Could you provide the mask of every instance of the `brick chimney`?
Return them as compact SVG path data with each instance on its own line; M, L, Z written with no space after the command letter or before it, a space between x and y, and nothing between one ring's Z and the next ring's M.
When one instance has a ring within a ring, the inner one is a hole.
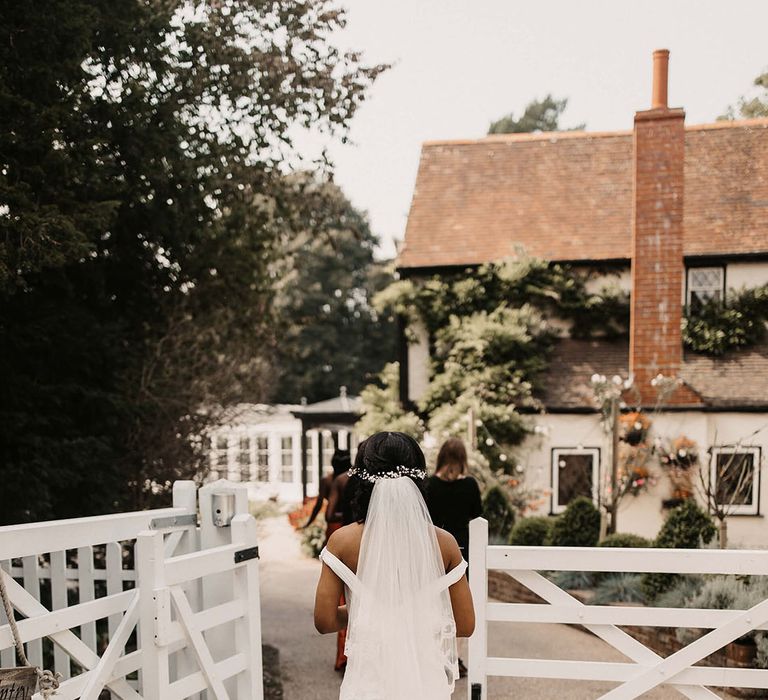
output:
M669 109L667 101L669 50L656 50L654 54L652 109L636 112L634 123L634 194L632 228L632 283L630 337L630 372L643 405L655 405L659 393L650 381L660 373L668 377L679 377L682 359L681 316L684 266L683 255L683 225L685 114L682 108ZM674 405L700 404L700 398L688 387L681 385L665 402Z

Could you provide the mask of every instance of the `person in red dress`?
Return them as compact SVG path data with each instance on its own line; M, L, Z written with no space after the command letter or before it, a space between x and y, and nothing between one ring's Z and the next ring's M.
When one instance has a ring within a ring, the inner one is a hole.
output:
M349 450L336 450L331 461L334 471L334 475L328 498L328 504L325 515L327 524L326 535L326 543L331 534L346 524L349 517L349 506L345 497L347 484L349 478L348 471L351 466L351 458ZM347 660L344 652L346 641L346 628L337 632L337 648L334 669L343 672L346 666ZM342 593L339 605L346 605L343 593Z

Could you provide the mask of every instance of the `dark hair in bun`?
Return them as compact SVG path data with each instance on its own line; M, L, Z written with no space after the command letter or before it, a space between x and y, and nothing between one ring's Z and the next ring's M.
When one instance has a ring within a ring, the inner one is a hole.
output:
M418 442L412 437L400 432L380 432L369 437L359 444L354 464L354 471L360 473L365 472L374 476L392 471L400 465L422 472L426 472L426 460ZM354 522L365 522L374 484L353 474L349 479L347 488L350 492L351 514ZM423 493L425 480L409 476Z

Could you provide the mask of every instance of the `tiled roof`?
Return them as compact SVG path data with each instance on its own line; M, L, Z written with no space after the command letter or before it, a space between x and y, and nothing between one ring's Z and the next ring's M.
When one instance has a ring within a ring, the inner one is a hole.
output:
M549 260L577 260L626 259L630 258L632 198L632 131L604 133L572 132L492 136L472 141L431 142L424 144L403 247L397 264L402 268L436 267L480 263L513 255L521 245L529 254ZM684 227L684 255L768 253L768 119L687 127L686 136Z
M590 377L596 373L611 376L615 374L627 376L629 352L627 340L619 341L562 339L555 346L546 372L542 379L542 389L538 395L548 409L583 409L596 408L590 385ZM732 407L749 408L768 407L768 342L752 348L729 353L726 357L714 358L686 352L680 372L681 378L700 395L706 406L725 409Z

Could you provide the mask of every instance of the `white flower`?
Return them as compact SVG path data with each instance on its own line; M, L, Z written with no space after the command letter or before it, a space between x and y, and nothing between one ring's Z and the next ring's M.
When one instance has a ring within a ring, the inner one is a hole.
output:
M621 377L618 375L614 375L612 378L612 383L616 386L621 386L623 382Z
M485 444L488 446L492 446L494 444L494 440L490 437L485 440Z

